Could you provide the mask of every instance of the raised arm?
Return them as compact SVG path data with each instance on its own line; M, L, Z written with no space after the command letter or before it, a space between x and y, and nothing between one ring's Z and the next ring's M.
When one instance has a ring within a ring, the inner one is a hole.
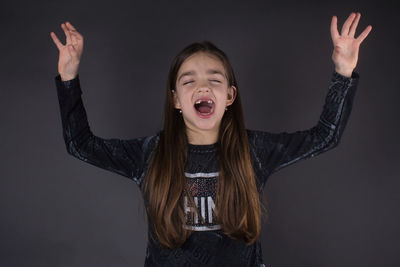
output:
M373 27L369 26L363 31L357 39L353 37L360 17L359 13L352 13L344 23L341 36L337 30L337 19L334 15L331 22L331 34L334 47L334 51L332 57L335 67L326 97L322 112L316 125L310 129L290 133L286 132L278 133L273 133L258 131L248 131L250 143L253 147L254 152L256 167L260 169L264 177L261 182L265 183L265 179L271 174L284 167L303 159L309 158L336 147L339 143L351 112L354 98L359 78L359 74L353 71L357 62L359 46Z
M315 156L336 147L339 143L351 113L354 98L359 78L359 74L354 71L351 78L346 77L334 71L328 90L322 112L316 125L310 129L298 131L290 133L286 132L274 133L259 131L248 131L249 139L254 148L256 160L267 176L280 169L296 162L300 160Z
M87 115L81 97L82 93L78 74L73 80L62 81L59 74L55 79L60 107L63 135L67 151L71 155L83 161L104 169L132 179L140 186L142 181L146 165L151 153L155 147L158 139L157 135L153 136L143 137L130 140L123 140L114 138L108 139L101 138L93 134L88 123Z
M60 52L58 67L59 74L55 78L60 109L64 141L69 154L83 161L132 179L140 186L146 166L151 153L155 147L159 135L138 138L130 140L122 140L114 138L108 139L101 138L93 134L89 126L87 116L81 96L82 92L79 79L78 69L83 47L83 36L69 23L61 24L66 36L66 45L62 45L55 34L52 31L51 35Z

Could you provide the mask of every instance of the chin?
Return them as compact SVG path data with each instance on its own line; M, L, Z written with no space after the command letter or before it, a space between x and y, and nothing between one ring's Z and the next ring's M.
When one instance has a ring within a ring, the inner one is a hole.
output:
M188 125L188 124L197 129L206 131L209 130L213 130L219 126L217 125L221 122L223 114L221 115L220 116L219 112L214 112L212 115L206 118L200 116L196 113L192 113L188 118L184 119L185 120L185 124Z
M209 122L205 122L197 123L195 124L196 128L200 129L201 130L211 130L215 129L216 125L216 123L215 122L211 122L207 121Z

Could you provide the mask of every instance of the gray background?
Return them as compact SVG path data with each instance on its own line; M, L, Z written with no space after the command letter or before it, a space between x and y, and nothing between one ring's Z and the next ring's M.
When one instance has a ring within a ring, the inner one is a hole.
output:
M360 81L349 123L338 147L317 157L299 162L272 175L266 185L264 193L270 213L269 221L263 225L261 240L265 263L270 266L400 266L399 193L399 99L398 10L392 2L334 1L328 3L274 1L239 2L225 1L92 1L30 1L25 0L0 5L1 42L0 87L1 150L0 209L0 266L143 266L147 231L139 189L133 181L87 164L67 154L62 136L60 115L54 79L57 74L58 51L49 34L53 30L64 43L65 39L60 24L68 19L85 37L84 51L79 71L85 104L91 128L96 135L106 138L131 138L153 134L161 128L165 86L170 61L186 45L195 41L210 40L227 53L233 65L241 92L247 128L274 132L303 130L314 126L318 120L334 66L331 59L332 45L329 28L332 15L338 15L339 32L350 11L360 11L362 15L356 36L370 24L374 28L361 45L356 71L360 73Z

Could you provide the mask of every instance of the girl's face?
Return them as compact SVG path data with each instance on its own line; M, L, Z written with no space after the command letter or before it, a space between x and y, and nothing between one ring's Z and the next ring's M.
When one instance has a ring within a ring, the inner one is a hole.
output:
M233 86L229 86L226 73L222 62L216 57L210 54L203 52L197 52L186 59L181 66L177 74L176 91L173 92L174 96L174 105L176 109L181 109L183 118L185 122L189 134L200 134L203 136L210 134L214 136L218 133L220 123L225 111L226 107L232 104L235 98L237 89Z

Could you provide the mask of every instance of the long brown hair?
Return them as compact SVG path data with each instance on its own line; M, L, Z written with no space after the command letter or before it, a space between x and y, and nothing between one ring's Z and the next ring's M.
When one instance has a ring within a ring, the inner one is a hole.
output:
M155 233L163 247L173 249L181 246L193 231L182 226L187 222L181 197L186 196L190 202L192 207L196 207L194 201L187 188L187 179L184 174L184 167L187 159L188 143L185 124L182 116L174 106L172 90L175 90L178 71L185 59L197 52L205 52L215 56L220 59L225 69L228 80L228 86L235 86L237 90L235 100L224 114L220 125L217 144L219 156L219 170L214 211L216 220L222 227L223 232L233 239L242 240L249 244L253 243L259 236L261 228L262 202L256 184L256 179L250 156L250 150L245 127L240 96L236 79L230 62L226 54L209 41L204 41L200 43L194 43L187 46L174 58L169 71L166 89L166 95L164 115L164 126L157 146L151 158L142 189L144 200L148 206L148 216Z

